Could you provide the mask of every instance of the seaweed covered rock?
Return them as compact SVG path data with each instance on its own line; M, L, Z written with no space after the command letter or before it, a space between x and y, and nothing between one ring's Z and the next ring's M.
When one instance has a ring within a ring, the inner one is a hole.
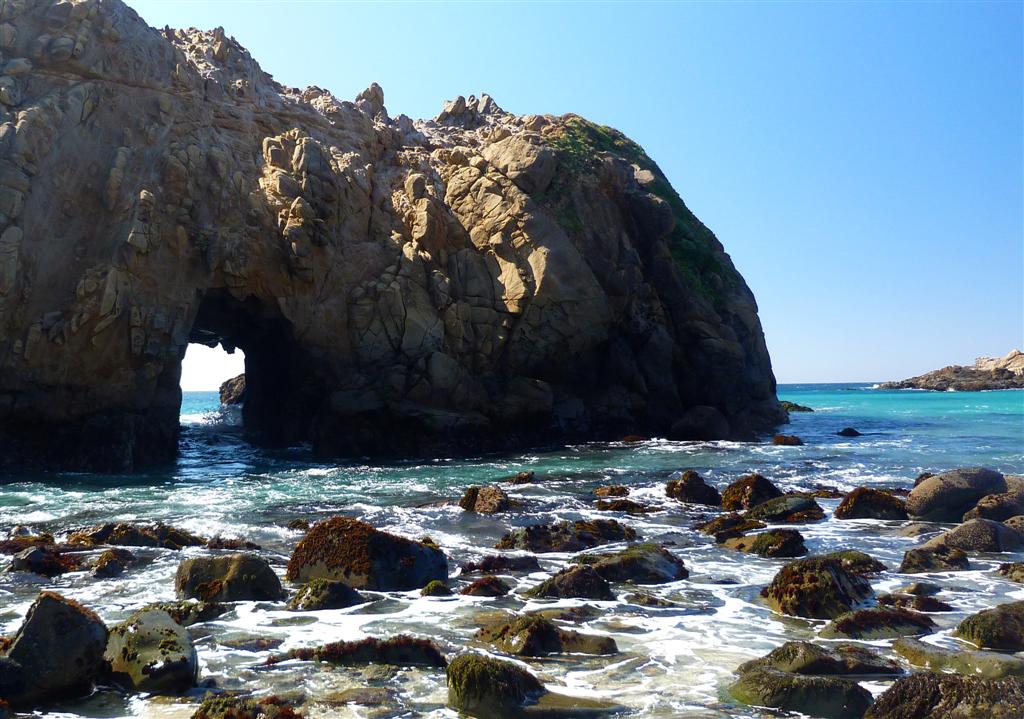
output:
M187 631L162 610L151 609L138 612L125 622L111 628L104 657L108 661L113 680L135 691L153 694L171 694L184 692L194 686L198 678L199 668L197 652Z
M745 516L749 519L771 523L800 523L820 521L826 517L823 509L812 497L802 494L787 494L782 496L767 500L754 506L746 512Z
M213 620L231 610L231 606L227 603L183 600L185 601L157 603L146 605L139 612L151 609L157 609L165 612L178 624L186 627Z
M804 444L801 438L795 435L777 434L772 439L771 444L778 446L801 446Z
M496 576L488 575L474 581L463 589L460 593L469 596L492 597L499 597L507 595L512 589L512 587Z
M292 599L288 602L288 608L297 611L316 611L334 609L340 609L364 603L369 600L343 582L335 580L315 579L303 585Z
M961 675L992 679L1014 676L1024 676L1024 658L1008 654L995 652L947 649L915 639L904 637L896 640L893 645L894 651L913 665L937 672L952 672Z
M31 546L14 555L7 571L14 572L28 572L51 578L67 572L74 571L80 567L80 558L59 552L55 546Z
M714 506L720 506L722 502L722 497L716 488L708 484L701 475L692 470L685 470L679 478L670 480L666 486L666 495L681 502Z
M889 493L875 489L863 487L858 487L845 496L835 510L833 516L839 519L866 519L903 520L908 518L908 514L904 500Z
M907 509L910 515L920 519L939 522L959 522L969 510L973 509L984 496L1006 492L1008 487L1003 475L993 470L981 468L966 468L948 471L927 478L914 487L907 499Z
M318 578L340 580L354 588L387 591L403 591L421 588L432 580L448 580L448 561L444 553L438 548L380 531L365 522L345 517L335 517L315 524L296 547L287 566L286 578L291 581L307 581Z
M599 500L595 503L595 508L599 511L609 511L620 512L630 514L645 514L653 512L660 511L660 507L654 507L647 505L628 499L618 498L619 499Z
M304 719L302 715L287 701L277 696L257 698L246 697L229 694L220 694L216 695L207 695L190 719Z
M963 620L954 633L981 648L993 649L1017 652L1024 651L1024 600L1000 605L977 613Z
M724 542L725 546L731 549L764 557L773 557L788 558L800 556L807 553L803 537L799 531L791 529L778 529L751 535L746 535L728 539Z
M956 548L941 545L930 548L917 548L906 551L899 570L900 573L925 573L969 570L970 565L966 553Z
M896 637L921 635L933 631L937 626L927 615L899 608L872 607L842 614L836 617L820 631L820 636L826 638L846 638L871 641Z
M731 538L738 537L749 531L767 528L765 523L747 518L740 514L735 512L721 515L709 521L696 525L696 529L715 538L717 543L722 543Z
M532 613L505 621L496 622L480 629L475 635L477 639L495 645L498 649L511 655L526 656L546 656L552 654L569 653L599 655L617 654L618 648L613 638L586 634L560 628L547 618Z
M635 530L616 521L617 520L581 520L575 521L565 520L554 524L536 525L516 529L504 535L495 546L499 549L518 549L541 553L548 552L575 552L613 542L632 540L637 536Z
M1004 563L999 566L997 571L1001 575L1012 581L1020 583L1024 583L1024 562L1014 562L1012 563Z
M1020 719L1024 698L1024 678L991 679L925 672L901 678L878 697L865 715L865 719L907 719L911 717L932 717L946 719Z
M855 682L840 676L832 676L831 669L844 674L845 664L838 656L824 657L815 649L790 643L778 649L761 659L745 663L737 669L739 677L729 688L730 694L737 700L745 704L797 712L825 719L860 719L871 702L871 694ZM778 669L776 664L794 667L790 669Z
M930 540L923 545L926 550L941 547L955 548L966 552L1006 552L1020 550L1024 545L1024 534L997 521L979 518L974 518Z
M53 592L43 592L34 601L17 633L0 651L0 694L15 710L30 710L40 703L89 694L102 677L105 667L103 655L107 645L108 629L94 613L77 603Z
M528 592L529 596L549 598L584 598L609 601L616 599L608 582L592 567L588 565L578 565L563 569Z
M464 574L475 573L491 574L508 573L528 573L540 571L541 567L537 559L532 556L519 556L489 555L478 561L463 564L461 568Z
M609 485L596 488L594 491L594 495L601 498L618 497L626 497L629 493L629 489L622 485Z
M932 596L923 596L906 593L896 592L879 595L877 599L879 605L897 607L912 610L918 612L940 613L955 611L952 606Z
M656 544L647 543L631 546L613 553L590 554L577 557L574 561L579 564L591 566L603 579L612 582L631 582L637 584L659 584L688 578L688 572L683 562L669 551Z
M492 514L504 512L518 505L518 503L510 499L505 491L496 485L468 487L458 505L465 511L485 514Z
M798 412L796 413L805 412L814 412L813 408L789 401L783 400L779 402L784 410L789 413Z
M868 647L851 643L834 643L822 645L804 641L790 641L775 649L765 656L743 665L737 670L741 673L757 666L765 666L781 671L807 675L895 676L904 673L897 663L884 657Z
M280 581L266 561L254 555L233 554L213 557L208 556L188 558L180 563L175 576L175 589L180 599L196 599L208 602L228 602L258 600L276 601L282 599L285 593Z
M847 571L839 560L823 557L810 557L792 562L784 566L775 576L769 586L762 590L761 595L772 609L783 614L812 618L831 619L851 610L858 604L872 598L873 592L870 583L861 576Z
M420 590L421 596L437 597L446 596L451 596L452 592L446 583L439 580L433 580Z
M887 571L887 566L865 553L855 550L841 550L836 552L820 555L826 558L839 561L844 570L856 574L868 576Z
M135 559L135 556L127 550L115 547L104 551L92 564L92 573L94 577L101 578L111 578L120 576Z
M759 504L774 498L781 497L783 493L768 479L757 473L753 473L744 476L730 484L722 493L722 508L733 511L749 509Z
M117 546L155 547L175 550L180 550L185 547L204 546L208 540L183 530L158 521L147 525L123 523L108 523L73 533L69 539L69 543L87 546L112 545Z
M435 643L429 640L402 635L386 639L371 638L350 642L343 641L326 644L318 647L293 649L285 654L272 656L267 661L267 665L274 665L290 659L320 662L342 666L381 664L405 666L446 667L448 662Z

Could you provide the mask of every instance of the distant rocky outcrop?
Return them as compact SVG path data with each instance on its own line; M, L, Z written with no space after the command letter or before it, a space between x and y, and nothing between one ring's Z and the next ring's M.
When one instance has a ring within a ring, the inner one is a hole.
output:
M513 115L486 95L455 98L434 120L418 121L388 112L376 83L350 102L319 88L296 89L277 84L225 30L153 29L120 0L66 2L7 0L0 10L0 299L0 464L128 471L173 459L178 447L181 361L189 342L245 351L244 426L253 439L272 446L308 441L320 455L402 454L519 446L569 437L677 436L681 439L747 438L784 420L753 296L714 234L691 213L648 154L621 133L576 116Z
M1002 358L978 358L974 365L968 366L953 365L901 381L881 383L880 389L919 389L941 391L974 391L1008 389L1024 389L1024 352L1014 350Z
M227 380L220 385L219 392L220 403L223 405L236 405L243 404L245 399L246 381L246 377L244 373Z

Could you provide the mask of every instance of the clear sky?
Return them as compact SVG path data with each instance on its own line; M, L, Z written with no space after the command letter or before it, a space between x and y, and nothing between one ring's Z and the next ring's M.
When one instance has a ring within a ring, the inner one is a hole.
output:
M716 232L757 297L775 372L781 382L891 380L1024 345L1024 39L1024 2L873 2L387 3L128 0L152 26L225 27L281 82L295 86L319 85L349 100L374 80L382 84L389 113L433 117L448 97L489 92L503 108L519 113L576 113L620 129L643 145L666 173L690 208Z

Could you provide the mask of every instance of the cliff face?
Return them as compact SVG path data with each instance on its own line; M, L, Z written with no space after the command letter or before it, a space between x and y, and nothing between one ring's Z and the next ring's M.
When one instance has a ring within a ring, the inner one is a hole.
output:
M435 448L511 445L553 438L611 436L621 432L670 434L683 438L743 437L783 419L753 296L712 233L690 213L653 162L622 134L573 116L514 116L486 97L454 100L430 122L391 117L375 84L350 103L323 90L282 88L224 31L154 30L118 0L5 0L0 15L0 463L126 470L174 458L178 428L180 363L189 341L243 348L246 358L245 424L256 439L270 443L309 441L323 454L430 451Z

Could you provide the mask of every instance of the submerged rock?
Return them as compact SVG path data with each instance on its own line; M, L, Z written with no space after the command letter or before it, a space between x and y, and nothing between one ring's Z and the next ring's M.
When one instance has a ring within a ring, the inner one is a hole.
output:
M244 697L231 694L206 695L190 719L304 719L288 701L276 696L257 698Z
M837 519L865 519L904 520L908 518L908 514L905 501L886 492L866 487L859 487L846 495L837 507L833 514Z
M780 671L763 666L753 666L741 672L737 681L730 685L729 691L734 698L745 704L794 711L825 719L860 719L871 702L871 694L855 682L841 677L800 674Z
M586 520L572 521L566 520L555 524L535 525L513 530L502 537L496 545L497 549L518 549L536 552L575 552L612 542L631 540L636 538L635 530L614 520Z
M621 512L629 514L644 514L652 512L660 511L660 507L654 507L627 499L614 499L610 500L598 500L595 504L597 511L610 511Z
M473 582L464 588L460 593L464 595L472 596L491 597L499 597L507 595L513 588L498 577L492 576L485 576Z
M977 518L968 521L930 540L923 545L923 549L935 549L941 547L953 548L965 551L986 552L1005 552L1017 550L1024 546L1024 534L1001 523L993 520Z
M537 559L532 556L516 556L490 555L477 562L470 562L462 565L463 574L476 573L492 574L505 573L529 573L541 571L541 567Z
M693 470L685 470L680 477L669 481L666 486L666 495L681 502L714 506L720 506L722 502L722 497L716 488L707 484L703 477Z
M231 610L231 605L221 602L187 601L148 604L139 611L154 609L164 611L179 625L186 627L213 620Z
M291 659L321 662L343 666L371 664L382 664L404 666L446 667L447 661L435 643L429 640L401 635L387 639L370 638L353 642L335 642L318 647L293 649L285 654L271 657L266 661L269 666Z
M208 602L228 602L258 600L276 601L282 599L285 593L279 579L266 561L254 555L235 554L213 557L196 557L183 560L179 565L175 579L175 588L180 599L193 598Z
M1000 605L977 613L967 618L957 627L955 635L967 640L981 648L993 649L1017 652L1024 651L1024 600Z
M493 514L508 511L519 504L510 499L505 491L495 484L481 487L474 486L467 488L463 497L459 502L459 506L466 511L484 514Z
M838 560L825 557L812 557L792 562L786 565L776 574L771 583L761 594L771 608L783 614L813 618L832 619L852 610L856 605L871 598L873 593L870 583L860 575L848 572Z
M780 557L787 558L800 556L807 553L803 537L799 531L791 529L778 529L752 535L748 535L727 539L724 543L728 548L765 557Z
M448 563L445 554L436 547L383 532L364 522L344 517L335 517L315 524L297 546L287 566L286 578L291 581L307 581L318 578L340 580L354 588L387 591L404 591L421 588L432 580L446 581L448 577Z
M502 651L512 655L538 657L552 654L569 653L600 655L611 655L619 651L613 638L585 634L561 629L548 619L537 615L526 615L502 622L497 622L482 628L474 635L477 639L494 645Z
M894 651L913 665L937 672L953 672L961 675L992 679L996 679L1011 676L1024 676L1024 658L995 652L946 649L911 638L899 638L893 645Z
M929 477L916 485L907 498L907 508L910 515L920 519L939 522L957 522L983 498L988 495L1007 492L1007 482L1001 473L980 467L953 470Z
M825 513L821 506L811 497L803 494L789 494L767 500L754 506L746 512L745 516L749 519L773 523L801 523L818 521L825 518Z
M28 572L51 578L64 573L77 570L81 563L79 558L58 552L55 547L45 545L29 547L14 555L8 571L15 572Z
M343 582L334 580L314 579L302 586L297 593L288 603L288 608L297 611L316 611L345 608L368 602L366 598Z
M1020 719L1021 709L1024 704L1024 678L988 679L926 672L898 679L893 685L877 698L866 714L864 719L907 719L911 717L930 717L956 719Z
M769 667L781 671L807 675L895 676L904 673L896 662L885 658L870 648L858 644L846 643L831 643L827 645L820 645L804 641L791 641L775 649L765 656L742 665L738 671L742 672L758 666Z
M110 664L110 670L115 681L135 691L157 694L171 694L183 692L195 685L199 672L198 656L188 632L165 612L156 608L138 612L125 622L111 628L104 657Z
M964 571L969 569L969 561L966 553L959 549L941 545L933 548L920 548L908 550L905 554L899 570L900 573L923 573L957 571Z
M744 476L730 484L722 493L722 507L727 510L741 510L748 509L766 501L782 496L782 492L771 482L760 474L754 473Z
M590 566L605 580L613 582L631 582L637 584L657 584L675 581L688 578L688 572L683 562L664 548L658 545L649 543L630 546L618 552L586 555L575 558L576 563Z
M895 637L925 634L935 629L935 623L926 615L899 608L890 608L874 607L845 613L834 618L820 633L821 638L847 638L871 641Z
M527 592L529 596L551 598L585 598L609 601L616 599L608 582L592 567L588 565L579 565L564 569Z
M139 525L124 523L108 523L89 529L79 531L72 534L69 539L69 543L87 546L109 545L120 546L156 547L174 550L180 550L185 547L204 546L208 540L183 530L160 522L156 522L148 525Z

